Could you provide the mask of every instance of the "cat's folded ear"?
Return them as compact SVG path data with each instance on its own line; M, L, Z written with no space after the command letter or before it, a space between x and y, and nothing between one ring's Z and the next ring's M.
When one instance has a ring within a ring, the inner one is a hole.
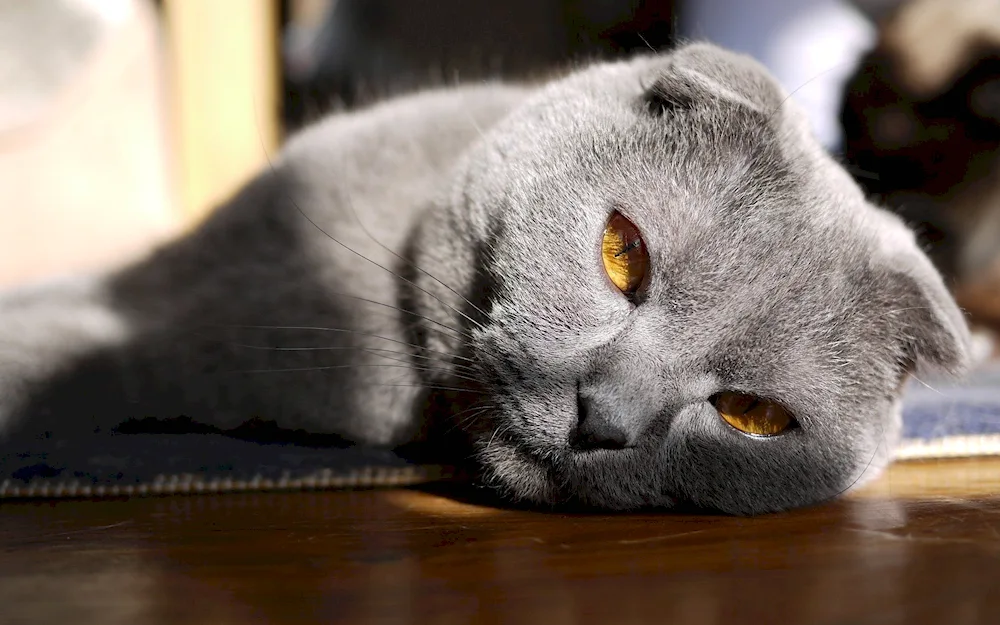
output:
M785 92L764 66L749 56L728 50L709 43L689 43L669 55L669 70L661 75L658 83L654 84L652 92L674 93L697 89L708 94L713 98L720 98L740 102L755 110L769 114L782 105L787 96Z
M893 224L893 233L882 239L883 244L880 267L886 277L884 284L888 311L884 314L896 322L895 327L903 329L899 337L902 341L909 367L915 371L942 372L959 375L969 367L971 359L971 338L965 317L947 288L940 274L928 258L918 247L911 232L900 224Z
M931 280L906 271L895 271L890 274L889 284L892 309L896 318L902 320L904 348L911 368L917 372L945 372L956 375L964 372L970 365L970 334L963 314L936 274Z

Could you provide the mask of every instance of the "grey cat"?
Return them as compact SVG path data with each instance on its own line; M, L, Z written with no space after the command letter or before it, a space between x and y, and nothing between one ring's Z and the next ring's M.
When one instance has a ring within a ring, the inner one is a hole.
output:
M802 114L755 61L703 44L692 44L666 54L586 67L541 86L483 85L420 93L328 119L291 139L279 159L194 232L130 266L103 275L19 289L0 298L0 429L5 433L107 429L128 418L185 416L226 430L254 416L367 445L394 446L458 431L471 449L482 480L513 499L547 505L571 502L613 510L691 504L737 514L772 511L824 501L879 474L900 435L899 393L904 379L919 368L960 372L968 359L968 328L938 274L899 219L868 203L859 188L811 137ZM774 431L758 432L726 417L734 405L782 421ZM625 232L621 251L607 253L608 231ZM619 262L630 263L627 283L615 279Z

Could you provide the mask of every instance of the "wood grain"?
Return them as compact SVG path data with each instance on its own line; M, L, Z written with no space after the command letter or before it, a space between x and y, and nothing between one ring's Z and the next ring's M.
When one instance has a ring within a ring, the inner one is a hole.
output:
M406 490L146 498L107 502L3 503L0 507L0 621L7 623L360 623L785 623L995 624L1000 605L1000 498L986 494L1000 492L1000 460L902 464L864 494L815 508L755 518L659 514L617 515L545 513L496 507L455 492L436 493ZM934 474L946 475L955 488L942 490ZM919 484L933 485L922 496Z

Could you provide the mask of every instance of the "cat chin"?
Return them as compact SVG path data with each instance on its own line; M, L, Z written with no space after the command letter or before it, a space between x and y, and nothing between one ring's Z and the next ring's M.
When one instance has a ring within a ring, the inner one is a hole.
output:
M669 509L677 506L677 500L655 488L642 492L620 486L631 482L622 476L635 473L637 459L626 451L597 450L582 452L566 449L552 465L520 448L514 443L494 437L491 441L482 443L478 456L485 483L511 500L549 506L570 505L612 511L627 511L643 509Z
M873 452L869 451L858 453L857 463L864 469L860 475L844 492L849 493L867 485L881 476L884 471L893 460L897 449L902 438L902 399L896 399L892 404L886 424L886 430L881 438L877 449Z
M478 454L479 461L484 471L484 480L486 484L513 500L530 502L536 504L554 504L560 499L559 490L548 470L537 461L521 451L512 443L495 437L481 447Z

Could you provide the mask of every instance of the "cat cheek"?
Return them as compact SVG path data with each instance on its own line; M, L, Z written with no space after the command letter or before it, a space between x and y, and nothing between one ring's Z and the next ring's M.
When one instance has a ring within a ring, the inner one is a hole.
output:
M894 399L878 418L872 420L868 431L860 433L855 448L855 470L848 476L848 482L844 488L844 492L849 492L869 483L880 476L891 460L897 457L897 450L902 437L902 399Z
M508 493L512 498L541 504L557 502L559 495L558 488L545 468L522 453L513 444L502 440L498 441L494 440L481 447L478 457L481 464L484 468L484 481L502 492Z

